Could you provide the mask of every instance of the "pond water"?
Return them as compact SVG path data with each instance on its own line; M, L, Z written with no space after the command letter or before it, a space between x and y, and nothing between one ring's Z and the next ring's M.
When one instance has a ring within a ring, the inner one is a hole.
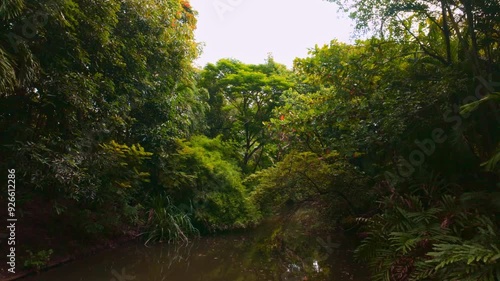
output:
M196 239L188 244L157 244L147 247L140 243L133 243L99 253L93 256L81 259L28 278L21 281L165 281L264 281L268 280L279 281L319 280L340 281L346 280L369 281L368 274L362 266L352 261L349 244L344 238L312 237L299 234L295 245L285 246L276 239L270 239L276 232L268 227L262 227L240 234L227 234Z

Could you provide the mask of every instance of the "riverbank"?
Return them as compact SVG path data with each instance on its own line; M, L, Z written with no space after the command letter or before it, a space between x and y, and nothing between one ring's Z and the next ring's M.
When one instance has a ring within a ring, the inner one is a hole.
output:
M2 248L0 272L0 281L10 281L15 280L60 266L69 262L93 255L108 249L116 248L137 238L139 234L137 230L124 226L122 231L114 233L106 237L102 236L93 236L95 237L81 235L71 228L70 218L63 215L56 215L53 210L46 208L51 204L44 204L42 200L34 200L23 207L23 215L19 217L16 227L15 264L15 273L9 272L6 257L7 247ZM39 268L35 267L39 264ZM25 265L32 265L29 267Z
M4 266L0 270L0 281L9 281L18 280L30 276L43 273L71 262L79 260L100 253L104 251L118 248L135 241L138 241L136 234L131 233L112 240L103 241L91 247L81 248L65 254L59 254L50 259L46 266L40 270L24 268L14 274L7 272L7 270ZM24 261L22 256L18 259L21 266Z

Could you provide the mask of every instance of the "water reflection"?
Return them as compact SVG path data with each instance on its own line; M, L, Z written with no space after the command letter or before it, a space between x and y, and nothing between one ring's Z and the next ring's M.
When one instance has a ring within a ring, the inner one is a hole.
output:
M287 242L282 245L273 245L272 233L276 232L276 228L272 228L239 235L235 234L204 238L182 245L158 245L147 247L138 243L103 252L94 256L82 259L38 275L23 279L23 281L163 281L241 281L328 280L355 280L362 281L369 280L363 275L353 276L361 271L358 265L352 263L347 252L339 249L328 254L328 248L321 247L313 236L297 237L294 243Z

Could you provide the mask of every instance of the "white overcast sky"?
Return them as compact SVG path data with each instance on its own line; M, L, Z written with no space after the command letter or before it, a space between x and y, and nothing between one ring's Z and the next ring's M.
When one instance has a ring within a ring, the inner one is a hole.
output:
M294 57L306 57L309 48L313 48L316 44L321 45L329 43L333 38L343 42L352 42L353 25L346 15L338 12L338 6L323 0L191 0L190 2L194 9L198 11L198 21L195 33L197 42L204 42L203 53L194 63L202 68L209 62L213 63L222 58L234 58L246 63L258 64L264 63L268 53L272 53L274 60L291 68Z

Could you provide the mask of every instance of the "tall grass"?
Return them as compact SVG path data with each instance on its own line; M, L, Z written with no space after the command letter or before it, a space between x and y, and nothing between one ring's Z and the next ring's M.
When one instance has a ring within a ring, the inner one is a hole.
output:
M160 195L152 198L150 202L150 209L148 213L149 214L146 226L146 230L143 234L146 240L146 245L150 242L188 242L190 237L199 235L199 231L193 225L189 216L174 205L171 199L168 196Z

